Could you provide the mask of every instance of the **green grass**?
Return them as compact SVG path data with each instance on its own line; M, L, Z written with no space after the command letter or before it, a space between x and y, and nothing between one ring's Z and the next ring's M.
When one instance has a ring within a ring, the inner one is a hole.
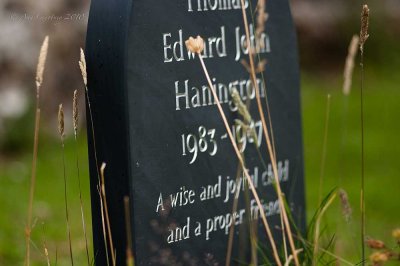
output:
M70 265L69 258L65 217L62 157L61 146L57 140L48 141L48 136L46 141L42 137L39 144L39 152L38 167L33 214L37 219L32 234L32 240L37 247L32 247L32 255L33 261L41 262L36 265L44 265L45 261L43 249L43 242L45 237L53 266L55 261L55 250L58 249L58 265ZM0 219L0 265L22 265L25 251L24 232L28 202L30 175L30 168L31 154L27 153L15 158L9 158L0 162L0 200L2 207L2 219ZM68 182L68 196L70 213L71 233L73 237L73 249L76 265L85 265L86 260L85 245L81 223L80 214L79 194L76 165L75 144L70 138L66 140L66 170ZM90 202L88 170L87 147L83 136L81 136L79 150L81 177L87 226L90 240L91 240Z
M341 94L341 79L323 78L304 74L302 85L302 105L308 213L309 219L317 207L320 168L327 92L331 94L331 113L323 196L336 186L346 189L349 195L354 214L352 224L345 224L337 201L329 210L323 222L326 227L326 238L335 233L337 237L337 253L355 262L360 258L359 194L360 182L360 110L358 77L355 77L351 94L347 99ZM400 217L398 213L400 180L400 169L398 163L400 122L398 124L400 91L398 87L400 77L390 76L388 72L374 71L367 66L365 97L365 137L367 232L369 236L382 239L390 244L392 229L400 226ZM59 142L47 136L40 139L38 169L34 207L34 217L38 218L31 238L37 247L32 249L33 259L40 265L45 265L45 259L41 256L43 248L43 240L45 235L52 262L54 262L56 245L58 250L58 265L69 265L63 191L62 160L61 148ZM0 222L0 265L22 265L25 250L24 231L27 212L31 154L30 147L26 147L25 151L15 155L0 157L0 203L2 212ZM70 139L66 140L66 155L70 217L72 229L74 256L77 265L85 265L85 248L80 219L78 186L75 163L75 143ZM79 157L87 224L90 228L90 209L86 143L84 133L80 137ZM26 126L23 130L34 130Z
M327 149L327 158L325 171L323 196L327 194L332 188L337 187L343 188L348 192L353 211L353 218L350 224L345 223L342 216L339 203L332 207L325 218L328 233L326 237L337 235L338 253L357 262L360 258L361 251L360 246L360 180L361 172L360 95L359 77L354 77L352 94L346 98L341 91L341 81L323 80L304 75L303 80L302 100L304 143L305 151L308 215L312 215L317 206L322 152L324 123L327 93L331 94L331 111ZM399 205L400 171L398 165L400 124L398 124L400 91L398 89L400 78L367 68L366 79L366 87L364 97L365 115L365 168L366 190L366 226L367 236L383 240L390 246L396 245L391 236L392 229L400 226L400 216L397 210Z

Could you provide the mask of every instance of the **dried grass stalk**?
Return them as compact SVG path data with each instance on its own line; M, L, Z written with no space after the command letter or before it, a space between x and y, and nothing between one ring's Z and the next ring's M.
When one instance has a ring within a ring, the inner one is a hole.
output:
M86 226L84 215L84 210L82 194L81 186L80 173L79 163L78 142L77 134L78 132L78 121L79 117L78 102L78 92L79 91L75 90L73 96L73 119L74 135L76 150L76 162L77 174L79 193L80 202L81 218L82 225L85 241L85 245L87 260L88 266L90 265L90 260L87 235Z
M362 259L362 265L365 265L366 258L365 251L366 225L365 202L365 159L364 136L364 103L363 99L364 89L364 45L366 41L369 36L368 32L369 24L369 9L367 5L364 5L361 14L360 46L361 58L360 57L361 75L360 98L360 111L361 133L361 189L360 194L361 224L361 237Z
M36 176L37 158L38 150L39 132L40 122L40 109L41 108L37 107L35 117L34 143L33 153L32 168L30 188L30 192L28 210L28 214L27 223L25 229L26 250L25 259L25 265L29 266L30 264L30 239L32 227L32 215L34 192L35 188Z
M32 168L30 186L30 190L28 208L28 212L27 223L25 229L26 250L25 259L25 265L30 266L30 239L31 233L32 215L33 201L35 189L36 177L37 158L38 150L39 135L40 119L40 88L43 82L43 76L47 55L49 38L46 36L42 44L39 55L38 60L36 75L36 104L35 121L34 138L33 151Z
M134 260L132 242L132 234L131 225L130 212L130 208L129 197L125 195L124 200L124 210L125 214L126 234L126 238L127 243L126 252L126 265L129 266L134 266Z
M251 78L254 88L255 86L257 104L259 113L262 123L264 135L267 143L268 152L270 156L274 177L276 192L277 193L281 211L280 214L284 222L287 236L289 243L294 259L295 265L298 266L300 265L297 255L292 232L286 210L284 197L281 189L279 179L274 146L272 145L270 135L267 128L267 125L260 98L259 87L256 77L256 70L253 55L249 49L249 57L251 72ZM241 0L243 21L244 22L246 37L247 47L251 47L249 26L246 13L244 0Z
M65 213L66 215L67 232L68 236L69 248L71 264L73 266L74 264L72 248L71 232L69 220L69 211L68 207L67 190L67 183L66 168L65 161L64 140L65 136L64 119L64 114L63 105L61 104L59 105L58 118L58 129L61 141L62 148L63 166L64 189Z
M99 183L98 187L97 187L100 198L100 207L101 213L102 225L103 239L105 247L106 260L107 266L109 266L109 258L108 249L107 236L105 218L104 209L104 205L101 192L101 184Z
M113 242L111 227L108 210L108 209L105 186L105 171L106 165L103 161L103 163L100 170L101 176L101 182L100 187L103 204L104 211L108 237L110 248L111 253L112 265L115 266L116 264L116 260L114 247Z
M85 91L88 108L89 114L89 118L91 129L91 135L93 143L94 155L95 162L96 166L96 171L99 185L100 183L100 174L99 169L100 167L97 155L97 148L95 135L95 131L93 119L93 114L89 94L87 80L87 68L86 64L85 55L83 50L81 47L80 52L80 60L78 63L81 70L81 73L85 87Z

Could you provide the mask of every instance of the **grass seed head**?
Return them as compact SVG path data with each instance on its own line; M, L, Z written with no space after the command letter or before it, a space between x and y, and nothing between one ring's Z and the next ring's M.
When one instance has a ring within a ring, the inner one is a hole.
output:
M75 90L73 96L73 122L74 132L75 136L77 136L78 126L78 109L77 90Z
M400 244L400 228L396 228L398 229L393 230L392 235L399 244Z
M357 52L358 46L359 48L360 39L358 35L353 35L353 36L348 49L348 54L346 60L344 71L344 76L343 91L344 95L349 95L351 90L352 80L353 73L355 64L355 59Z
M87 68L86 64L85 55L83 50L81 47L80 52L80 58L79 65L81 72L81 73L85 86L87 86Z
M369 15L370 11L368 7L368 5L364 5L361 14L361 21L360 40L360 48L361 52L363 52L363 48L365 43L369 36L368 32L369 24Z
M352 213L352 209L349 201L347 192L343 189L340 189L338 192L340 200L342 211L342 213L345 218L346 222L349 222L351 219Z
M243 118L245 122L249 124L252 120L251 116L248 109L242 100L239 93L236 88L233 88L231 93L233 104L237 107L238 111L238 112Z
M384 242L379 240L373 239L368 239L366 242L367 246L372 249L384 249L386 247Z
M39 91L40 86L42 85L43 79L43 75L45 67L46 57L47 59L48 48L49 38L50 37L46 36L42 44L39 55L36 73L36 85Z
M58 120L58 128L61 139L63 140L65 135L64 126L64 114L63 105L61 104L59 105Z
M389 257L387 253L383 252L374 252L370 257L370 259L373 265L381 265L386 262L388 261Z

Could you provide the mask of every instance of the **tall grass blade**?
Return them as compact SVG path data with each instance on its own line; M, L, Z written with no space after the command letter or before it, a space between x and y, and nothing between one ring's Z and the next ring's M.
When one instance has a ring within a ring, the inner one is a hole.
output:
M325 121L324 134L323 143L322 154L320 170L319 186L319 190L318 205L320 205L322 200L323 186L323 181L324 177L326 160L327 152L327 146L328 138L329 126L330 110L331 96L329 93L327 96L327 101L326 112Z
M321 220L324 214L329 207L333 202L336 197L336 193L334 193L327 199L326 203L319 212L316 218L315 227L314 238L314 242L313 261L312 265L314 266L317 265L318 252L319 248L320 230Z

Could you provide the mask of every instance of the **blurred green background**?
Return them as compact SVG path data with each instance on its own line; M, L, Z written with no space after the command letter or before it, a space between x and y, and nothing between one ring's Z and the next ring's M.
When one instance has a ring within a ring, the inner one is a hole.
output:
M45 72L45 82L43 90L43 109L34 210L35 224L32 237L32 256L38 265L45 265L43 245L48 246L52 263L57 257L59 265L69 264L63 196L62 151L57 135L56 109L60 101L66 106L66 116L70 117L72 91L80 88L81 107L83 103L83 88L76 63L79 55L79 47L83 45L87 18L88 2L68 1L51 9L31 11L62 14L76 12L87 16L81 21L53 24L34 21L33 25L23 22L18 22L22 45L13 49L28 49L19 56L29 53L24 62L18 61L8 49L8 44L0 44L0 50L6 54L1 57L0 100L0 265L22 265L25 249L24 227L26 223L32 155L34 75L35 60L44 34L50 34L49 64ZM358 33L361 3L339 1L292 1L292 7L298 32L302 75L301 101L302 105L307 204L309 220L317 208L323 145L327 95L331 94L331 102L326 163L323 179L323 196L336 187L347 190L353 211L352 220L348 223L344 221L338 199L332 206L324 218L325 242L332 236L336 236L336 253L355 263L360 259L360 231L359 220L361 160L360 95L360 67L356 64L351 94L347 97L342 94L342 73L348 45L352 35ZM392 229L400 227L400 167L399 163L400 109L400 45L400 9L397 1L370 2L372 13L370 36L366 46L366 62L364 106L365 124L365 165L367 220L367 236L385 241L389 247L396 245L391 236ZM70 218L72 228L74 257L77 265L85 264L85 245L80 220L76 159L78 153L87 224L90 244L90 196L88 190L87 148L85 132L80 132L78 146L73 139L67 138L65 148ZM3 13L9 15L14 13L23 14L32 8L26 1L3 2ZM5 99L12 99L25 108L18 108L11 114L4 111ZM66 122L67 134L71 136L71 121ZM7 22L17 24L9 17Z

